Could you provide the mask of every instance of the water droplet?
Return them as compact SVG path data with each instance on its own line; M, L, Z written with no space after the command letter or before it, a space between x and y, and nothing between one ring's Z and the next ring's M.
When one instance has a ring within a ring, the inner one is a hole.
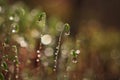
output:
M77 63L78 62L76 58L73 58L72 61L73 63Z
M76 50L76 53L79 54L80 52L80 50Z
M37 59L36 58L36 62L39 62L41 60Z
M15 23L11 25L12 31L12 33L17 33L19 30L19 26Z
M57 62L55 59L54 62Z
M14 20L14 18L15 17L11 16L10 15L9 20L13 21L11 20Z
M17 75L15 77L17 80L19 76Z
M65 32L66 37L67 36L70 35L70 30L69 32Z
M17 31L13 29L12 32L13 33L15 33Z
M8 70L4 70L7 72L8 72Z
M18 56L15 56L15 58L18 58Z
M64 77L65 78L68 76L65 74Z
M56 69L53 69L53 71L56 71Z
M40 58L41 56L42 55L38 54L37 57Z
M17 43L19 43L21 47L28 47L28 43L25 41L24 37L22 37L17 35L13 37L16 42L17 40Z
M37 53L40 53L39 49L38 51L37 49Z
M53 67L56 68L56 65Z
M14 64L16 61L17 60L13 60Z
M59 49L59 46L57 46L56 49Z
M57 51L55 54L56 55L58 55Z

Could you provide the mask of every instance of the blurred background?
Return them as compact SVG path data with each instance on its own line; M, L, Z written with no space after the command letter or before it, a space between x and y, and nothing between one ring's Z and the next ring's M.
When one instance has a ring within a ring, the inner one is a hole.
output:
M69 0L8 0L10 6L11 4L11 6L16 3L21 2L25 4L28 8L29 10L38 9L39 9L46 12L47 16L48 19L52 20L56 19L65 23L69 23L71 27L70 32L70 40L68 40L68 43L63 43L71 48L69 49L74 48L80 50L80 54L77 57L78 64L73 64L68 61L69 62L66 62L60 63L60 66L68 64L67 68L69 72L64 72L66 71L62 68L59 69L61 70L56 73L52 72L51 69L46 68L44 70L42 65L42 72L38 73L41 75L38 75L37 71L40 71L34 66L38 65L33 62L32 62L28 65L23 65L21 69L27 66L27 67L31 65L30 69L34 69L30 72L33 73L28 76L32 75L36 76L29 79L31 78L25 78L27 71L29 72L29 70L24 71L23 69L22 77L24 77L23 80L63 80L61 79L68 80L120 80L120 30L119 32L120 26L120 9L120 0ZM26 49L22 48L20 50L22 57L20 59L22 58L24 64L24 60L27 63L26 59L23 59L28 55L22 54L24 53L28 54L27 53ZM33 53L32 51L29 55L30 59L33 60L35 56L35 54L33 58ZM48 63L44 63L45 66ZM37 78L39 79L35 78L37 76L40 76ZM58 38L58 36L54 38ZM43 78L39 78L41 76ZM58 76L57 78L54 76ZM67 42L66 40L63 41ZM33 74L36 73L37 75ZM35 45L38 46L40 45Z
M32 9L33 8L37 8L35 7L42 9L46 12L47 12L47 15L52 16L50 15L54 16L53 15L59 18L63 21L65 22L69 22L71 25L72 26L73 26L71 30L73 31L72 33L73 35L78 33L79 31L78 27L79 28L82 24L85 24L89 22L90 21L95 21L101 24L102 26L100 27L106 30L111 29L112 27L112 31L114 29L119 29L119 25L120 25L119 21L120 15L119 17L120 12L119 10L120 4L119 6L120 1L118 0L108 0L110 1L102 0L50 0L52 1L46 0L35 0L37 1L29 0L11 0L8 2L13 3L18 1L22 1Z

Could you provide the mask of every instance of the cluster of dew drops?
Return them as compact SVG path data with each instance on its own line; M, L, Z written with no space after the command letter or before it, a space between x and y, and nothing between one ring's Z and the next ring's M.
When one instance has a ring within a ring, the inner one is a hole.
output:
M60 34L57 47L56 48L56 52L54 53L55 55L54 62L54 66L53 71L56 71L57 69L58 64L57 66L58 63L58 56L61 46L61 39L63 35L61 34ZM77 63L78 61L77 62L77 57L80 52L80 50L71 50L72 60L73 63ZM65 36L69 36L70 34L70 28L69 24L66 23L64 26L63 32ZM62 33L62 32L61 31L61 33Z

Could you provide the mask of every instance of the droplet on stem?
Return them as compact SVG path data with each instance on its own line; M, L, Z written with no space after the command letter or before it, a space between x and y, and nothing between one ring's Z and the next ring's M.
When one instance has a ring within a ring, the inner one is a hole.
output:
M65 35L67 36L70 35L70 26L67 22L64 26Z
M41 56L42 55L38 54L37 57L40 58Z
M41 60L37 59L36 58L36 62L39 62Z
M10 15L9 20L13 21L11 20L14 20L14 18L15 17L11 16Z
M19 30L19 26L15 23L14 22L11 26L12 30L12 33L17 33Z
M53 69L53 71L56 71L56 69Z
M72 61L73 63L77 63L78 62L76 58L73 58Z
M80 53L80 50L77 50L75 51L77 55L78 54Z
M67 36L70 35L70 30L69 32L65 32L66 37Z
M40 53L39 49L38 51L37 49L37 53Z

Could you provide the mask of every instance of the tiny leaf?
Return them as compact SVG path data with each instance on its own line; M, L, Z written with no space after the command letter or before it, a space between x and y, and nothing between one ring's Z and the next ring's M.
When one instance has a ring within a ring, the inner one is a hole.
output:
M77 55L75 51L73 49L72 53L73 57L77 57Z
M66 23L64 28L65 32L69 32L70 30L70 25L67 23Z
M46 19L46 15L44 11L43 13L40 14L38 18L38 21L40 21L44 19L45 17Z
M7 70L8 68L8 66L6 62L4 62L0 65L2 66L4 70Z
M40 27L45 27L46 23L46 15L44 11L42 14L41 12L38 18L38 23Z

